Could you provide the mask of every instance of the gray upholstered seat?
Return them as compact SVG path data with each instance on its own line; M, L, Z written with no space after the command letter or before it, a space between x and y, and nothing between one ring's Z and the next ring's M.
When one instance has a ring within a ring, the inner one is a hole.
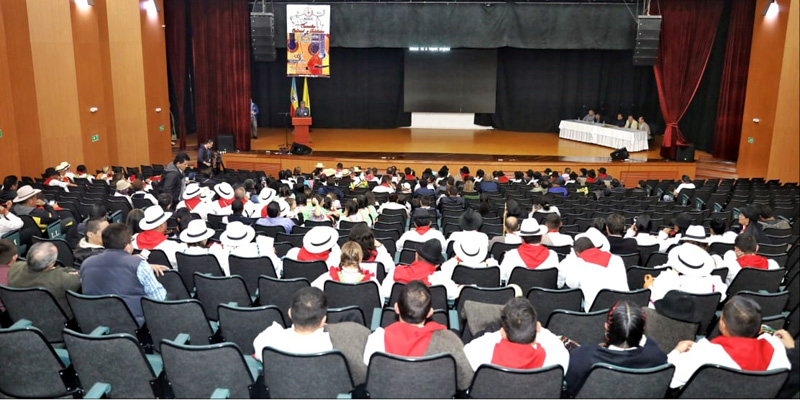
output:
M213 276L224 276L222 269L216 257L210 254L194 255L185 254L180 252L176 254L178 270L187 288L190 292L195 288L194 275L196 273L205 274Z
M68 375L65 370L66 366L47 341L43 333L37 328L28 326L18 328L0 329L0 385L0 397L7 397L49 398L66 396L78 392L77 385L64 386L71 376L74 380L74 374ZM60 374L65 372L64 381Z
M278 322L281 326L285 326L281 311L275 306L245 307L241 307L224 304L218 305L219 325L219 329L221 334L225 341L237 344L244 354L253 354L254 351L253 342L257 335L273 324L273 322Z
M190 335L190 343L197 345L209 344L214 332L205 317L203 307L199 301L194 299L169 301L160 301L143 298L142 303L143 311L152 340L156 351L160 351L160 344L163 339L175 339L178 334L185 333Z
M575 398L654 398L661 399L665 397L675 369L674 365L668 364L652 368L640 369L629 369L602 363L598 363L593 366L585 382L577 394Z
M560 398L562 386L563 368L559 365L554 365L542 368L529 370L523 370L504 368L495 365L485 364L479 367L474 376L468 394L470 398L514 398L518 399L539 398Z
M231 398L251 398L251 391L256 391L255 379L240 350L234 343L222 343L213 345L191 346L178 344L170 340L163 340L160 345L167 378L176 398L209 398L216 389L229 389Z
M202 303L207 318L214 321L218 320L217 308L219 304L237 303L235 304L243 307L250 306L252 302L244 281L240 276L210 276L198 273L195 273L194 281L196 286L196 298Z
M258 278L263 275L273 277L277 277L275 269L269 257L261 257L253 258L241 257L234 255L230 255L228 259L229 263L230 275L236 275L241 276L244 281L251 296L255 296L258 288Z
M640 289L632 291L620 291L608 289L601 289L598 293L593 302L590 311L595 311L609 309L619 302L627 301L637 306L647 306L649 302L651 293L649 289Z
M81 331L85 333L89 333L99 326L104 326L109 328L110 333L127 333L136 336L139 334L140 327L124 300L120 296L114 295L108 295L92 296L79 294L72 291L67 291L67 299L72 309Z
M366 380L366 389L371 398L452 398L456 393L456 367L454 357L449 354L441 354L433 356L414 358L400 357L379 352L371 355Z
M0 284L0 297L9 314L11 320L15 322L24 319L31 321L34 326L40 329L49 342L54 343L62 342L62 331L68 322L68 318L51 293L43 288L12 288Z
M314 354L293 354L266 347L262 353L264 380L271 398L335 398L339 395L351 392L354 386L348 365L343 354L338 351L332 351Z
M605 341L605 335L604 324L607 320L608 310L603 310L585 313L565 310L555 310L549 316L545 327L556 335L563 335L572 340L582 345L591 344L597 344Z
M311 283L306 279L301 278L295 279L279 279L265 276L261 276L258 281L259 289L259 299L261 305L276 305L281 311L287 324L289 323L288 314L288 310L291 304L292 298L296 291L305 287L309 287Z
M781 388L788 377L789 371L785 369L766 371L742 371L711 364L707 364L700 367L689 380L679 394L679 398L775 398Z

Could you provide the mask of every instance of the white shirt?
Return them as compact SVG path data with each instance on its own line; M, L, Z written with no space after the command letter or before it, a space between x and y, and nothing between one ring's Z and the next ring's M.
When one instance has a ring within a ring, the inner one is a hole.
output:
M0 215L0 236L9 232L14 231L23 227L24 223L21 219L9 211L6 215Z
M333 346L328 332L321 328L312 333L307 335L303 335L296 332L293 327L288 328L284 328L275 321L273 324L259 334L254 340L253 344L255 358L261 361L263 349L268 346L284 352L300 354L311 354L333 350Z
M638 233L638 234L630 228L626 231L625 238L634 238L639 246L647 246L661 243L657 237L648 233L644 232Z
M482 232L478 232L474 231L470 232L464 231L459 231L455 232L452 232L447 240L447 245L452 242L455 242L466 233L469 234L466 236L471 236L477 233L481 236L481 239L477 242L470 241L468 244L476 246L487 246L488 248L489 239L488 235ZM443 250L447 250L447 246L443 246Z
M473 370L477 370L482 364L491 364L495 345L501 341L502 337L500 330L485 334L473 340L464 346L464 352ZM547 367L553 365L561 365L565 374L567 370L569 362L569 353L557 336L545 328L541 328L541 330L537 333L533 347L542 346L545 351L545 359L542 367Z
M337 244L331 251L326 261L328 268L335 267L339 266L341 257L341 249ZM288 251L285 257L292 260L297 260L300 248L295 247Z
M48 186L57 186L63 188L66 192L70 192L69 191L68 187L69 183L56 179L51 179L48 184Z
M360 273L350 273L344 272L339 276L344 278L340 282L344 283L357 284L362 282L363 275ZM329 273L324 273L315 279L310 285L323 291L325 283L329 281L333 281L333 279ZM380 284L377 280L377 276L373 275L368 282L374 282L378 288L380 293Z
M177 269L178 267L176 259L176 253L179 252L185 251L187 248L186 244L167 239L163 241L152 249L159 250L163 250L169 260L171 265L173 269ZM137 244L137 240L138 234L134 234L132 238L132 244L134 249L140 249Z
M469 261L459 261L458 257L453 257L443 263L440 267L441 272L446 276L452 279L452 275L456 267L459 265L465 266L473 268L484 268L498 266L498 262L491 258L489 258L482 262L477 263Z
M569 235L558 232L549 232L544 236L548 238L552 246L564 246L568 245L570 246L574 245L574 239Z
M123 194L119 192L115 192L113 196L116 197L121 197L126 199L131 207L133 207L133 204L131 199L130 196Z
M676 196L680 194L681 190L686 189L694 189L696 188L694 184L694 183L689 182L691 183L683 183L679 184L674 193L675 193Z
M282 275L282 261L274 252L274 239L270 237L262 235L257 235L255 241L242 246L235 247L229 246L221 246L227 252L228 256L233 255L246 258L251 258L268 257L272 263L278 277ZM228 257L225 258L226 269L229 262ZM215 244L212 247L221 245Z
M693 344L690 350L683 353L673 350L667 355L669 363L675 365L675 371L670 386L672 388L679 388L686 384L695 372L704 364L716 364L740 370L742 369L730 356L721 345L715 344L704 338ZM767 369L770 370L786 368L784 369L790 369L791 365L787 355L786 350L781 341L777 338L769 334L764 333L757 338L767 340L774 350L770 363ZM729 384L735 384L733 381Z
M726 284L729 285L737 275L742 269L742 268L738 262L736 256L735 251L727 251L724 255L722 260L723 260L722 266L728 269L728 274L726 278ZM780 269L779 263L772 259L768 259L768 270Z
M377 212L380 214L384 212L383 211L387 209L404 210L406 211L406 215L409 216L410 214L410 204L408 204L404 205L396 202L387 202L382 204L379 208Z
M519 254L518 249L511 249L505 253L502 263L500 264L501 280L507 282L510 277L511 273L515 267L526 267L525 263ZM559 260L557 254L553 250L549 250L549 255L544 262L535 268L540 270L552 268L556 268L559 264Z
M719 276L712 275L701 277L682 275L672 269L668 269L659 274L655 279L651 287L651 305L656 301L661 299L671 290L678 290L695 294L704 294L717 292L721 293L720 303L726 299L727 284L723 283Z
M198 246L187 247L185 250L181 251L183 254L192 255L212 255L216 257L225 276L230 276L230 273L228 261L228 254L218 245L215 244L207 248L197 247Z
M244 204L243 209L243 213L245 217L252 218L260 218L264 207L265 207L269 204L264 202L254 203L253 201L249 201Z
M90 175L86 174L78 174L80 175L75 175L74 178L87 179L91 184L94 180L94 177Z
M680 239L683 234L677 233L674 237L670 238L663 230L659 231L657 239L659 244L659 252L666 252L672 245L680 243Z
M542 208L536 209L530 213L529 212L529 217L532 218L535 212L541 213L543 214L554 213L560 216L560 212L556 206L551 205L548 210L540 209Z
M719 242L729 244L734 244L737 236L736 232L731 231L727 231L721 235L710 235L708 239L708 243L709 245L713 243Z
M202 201L196 205L194 209L190 210L191 213L195 213L199 215L204 221L207 220L207 216L212 210L211 204L206 201ZM185 201L182 201L177 204L176 209L177 210L181 208L187 208Z
M394 191L396 190L391 187L384 186L380 185L378 185L374 187L372 191L375 193L391 193L396 192Z
M587 262L576 255L572 252L558 266L559 271L558 286L560 288L565 285L571 288L580 288L584 295L585 311L589 311L594 300L598 293L603 289L608 289L622 291L628 291L629 287L627 281L626 269L623 260L618 256L612 254L607 267Z
M142 194L144 199L146 199L150 201L152 205L157 205L158 203L157 199L151 194L144 191L138 191L132 194L130 198L132 199L134 195Z
M211 209L210 213L213 214L221 216L233 215L232 207L230 206L222 207L219 202L220 201L213 201L211 204Z
M429 241L427 240L435 239L440 241L443 251L445 251L447 247L447 242L443 234L439 230L431 228L424 235L420 235L414 228L406 232L400 237L396 243L396 248L401 251L406 241L412 241L422 243Z

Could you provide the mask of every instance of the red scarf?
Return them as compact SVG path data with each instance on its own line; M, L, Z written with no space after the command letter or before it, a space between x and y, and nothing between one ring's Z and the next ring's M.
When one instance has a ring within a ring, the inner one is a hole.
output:
M520 256L528 269L535 269L549 258L550 253L549 249L541 245L538 245L523 243L517 249Z
M542 367L546 357L546 353L544 349L541 345L533 346L529 344L521 344L512 342L506 339L502 339L494 348L491 364L498 365L502 367L518 369L534 369Z
M198 204L202 201L200 197L199 196L184 201L184 203L189 210L191 211L196 208Z
M612 254L601 250L596 248L592 248L584 251L580 253L579 257L585 261L594 264L599 265L603 267L608 267Z
M498 183L508 183L509 180L508 179L506 176L502 176L498 178Z
M146 249L150 250L156 247L167 239L166 235L160 232L153 230L147 230L149 231L144 231L138 234L136 238L137 247L140 249Z
M426 285L430 286L428 276L434 273L436 269L436 266L423 260L414 261L410 266L396 268L394 272L394 282L407 283L416 280L423 281Z
M586 182L589 183L594 183L596 182L596 178L587 177Z
M597 176L601 179L605 179L607 176L607 174L600 174Z
M318 260L327 261L329 255L331 251L329 250L319 253L309 253L303 246L300 250L297 256L297 261L316 261Z
M220 198L218 201L218 203L220 206L220 208L224 208L230 206L235 200L235 198L227 199Z
M337 267L331 267L329 271L331 277L334 281L341 282L341 268ZM358 282L366 282L371 280L375 275L368 271L361 270L362 278Z
M261 213L261 217L263 218L267 218L268 216L267 211L267 207L266 205L262 208Z
M378 252L375 250L371 250L363 261L364 262L375 262Z
M447 329L445 326L435 322L429 322L421 327L403 322L398 321L385 328L384 340L385 350L387 353L406 357L420 357L425 354L434 332Z
M55 178L49 177L51 178L47 178L43 183L44 186L49 186L50 182Z
M725 351L739 366L742 370L749 371L764 371L768 368L773 356L774 348L767 340L763 339L736 337L719 336L711 340L712 343L722 346Z
M416 232L420 235L424 235L432 228L429 226L423 226L421 227L416 227Z
M762 256L756 255L745 255L738 258L737 261L742 268L749 267L758 269L767 270L769 266L768 259Z
M381 183L380 186L388 187L390 188L392 187L391 184L387 183Z

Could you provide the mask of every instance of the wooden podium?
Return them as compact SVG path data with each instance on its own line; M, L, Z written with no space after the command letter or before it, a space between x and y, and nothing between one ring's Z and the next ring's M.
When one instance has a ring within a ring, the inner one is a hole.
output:
M294 142L306 145L310 145L309 132L309 128L312 123L312 117L293 117L292 120L292 124L294 128L295 137Z

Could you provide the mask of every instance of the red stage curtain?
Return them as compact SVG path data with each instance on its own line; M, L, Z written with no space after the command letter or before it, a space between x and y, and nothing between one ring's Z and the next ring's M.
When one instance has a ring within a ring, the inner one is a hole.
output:
M738 157L746 90L756 4L756 0L734 0L732 4L723 71L721 82L715 129L712 156L717 158L733 160Z
M178 103L172 106L178 111L175 116L178 126L180 149L186 149L186 126L184 112L186 69L185 57L186 53L186 42L187 38L186 31L186 4L185 0L165 0L165 16L167 57L169 61L168 65L174 92L174 100Z
M247 1L237 0L192 0L191 7L194 60L194 90L198 138L198 142L215 137L219 134L233 134L236 148L242 150L250 150L250 63L249 10Z
M703 75L712 46L723 7L723 0L671 0L660 2L660 13L663 18L659 54L654 70L662 112L666 125L661 150L662 157L676 159L677 145L686 143L678 124L692 100Z

